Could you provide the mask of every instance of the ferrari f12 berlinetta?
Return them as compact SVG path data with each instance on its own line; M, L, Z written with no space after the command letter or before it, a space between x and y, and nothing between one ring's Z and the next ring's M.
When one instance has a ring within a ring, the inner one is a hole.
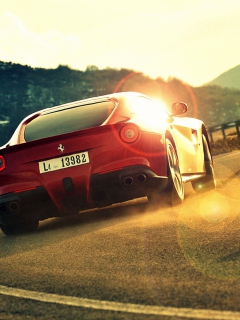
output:
M187 110L187 105L182 102L173 103L170 112L161 104L140 93L132 92L124 92L86 99L42 110L30 115L21 122L9 142L0 149L0 227L5 234L12 234L37 229L39 221L52 217L71 214L90 208L101 207L141 197L148 197L150 202L166 197L176 205L184 200L184 183L190 181L196 192L215 188L215 182L213 164L206 127L203 122L197 119L182 116Z

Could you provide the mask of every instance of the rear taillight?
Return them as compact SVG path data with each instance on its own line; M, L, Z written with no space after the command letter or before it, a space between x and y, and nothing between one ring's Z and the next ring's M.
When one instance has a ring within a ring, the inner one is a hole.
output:
M123 127L120 132L120 136L123 141L129 143L136 141L139 135L139 131L137 127L138 126L132 125L134 124L130 124Z
M6 166L6 161L4 157L0 155L0 172L4 170Z

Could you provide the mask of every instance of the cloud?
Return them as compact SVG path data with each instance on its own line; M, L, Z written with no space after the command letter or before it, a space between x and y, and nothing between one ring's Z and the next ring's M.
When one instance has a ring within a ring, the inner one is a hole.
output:
M24 7L22 3L15 0L10 0L3 5L3 11L9 8L7 13L0 15L0 32L1 36L0 49L0 60L15 62L36 67L54 68L61 64L67 65L73 68L83 70L89 65L95 65L99 67L127 68L142 72L152 77L163 77L174 76L194 85L200 85L211 80L223 72L239 64L240 38L240 4L238 0L185 0L181 1L173 0L149 0L149 2L134 0L101 0L55 0L51 1L45 0L21 0L29 5Z
M21 19L17 16L10 12L6 12L1 18L0 30L1 38L0 50L1 54L0 59L6 61L18 62L18 63L31 65L33 67L40 67L51 68L56 67L60 64L66 64L73 59L77 58L81 52L82 46L79 40L79 37L75 35L67 35L55 29L51 29L43 33L34 33L27 29Z

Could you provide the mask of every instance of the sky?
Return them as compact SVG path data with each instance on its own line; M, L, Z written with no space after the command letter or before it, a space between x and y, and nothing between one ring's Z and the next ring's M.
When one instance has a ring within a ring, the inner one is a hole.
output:
M0 61L18 63L35 67L49 68L53 69L61 65L66 65L73 69L85 71L87 66L96 65L99 69L110 68L125 68L140 72L153 78L161 77L166 80L170 77L175 77L193 86L200 86L214 79L224 72L240 64L240 0L234 0L0 0Z

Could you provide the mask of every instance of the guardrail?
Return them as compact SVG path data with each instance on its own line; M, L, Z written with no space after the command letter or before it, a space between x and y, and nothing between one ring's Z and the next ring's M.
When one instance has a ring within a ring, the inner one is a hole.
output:
M223 138L226 139L226 134L225 130L231 128L236 128L236 132L238 136L239 137L240 137L240 133L239 128L240 124L240 120L235 120L237 121L232 121L221 125L209 127L207 130L209 134L211 142L214 142L213 135L212 133L214 132L221 131L222 133Z

